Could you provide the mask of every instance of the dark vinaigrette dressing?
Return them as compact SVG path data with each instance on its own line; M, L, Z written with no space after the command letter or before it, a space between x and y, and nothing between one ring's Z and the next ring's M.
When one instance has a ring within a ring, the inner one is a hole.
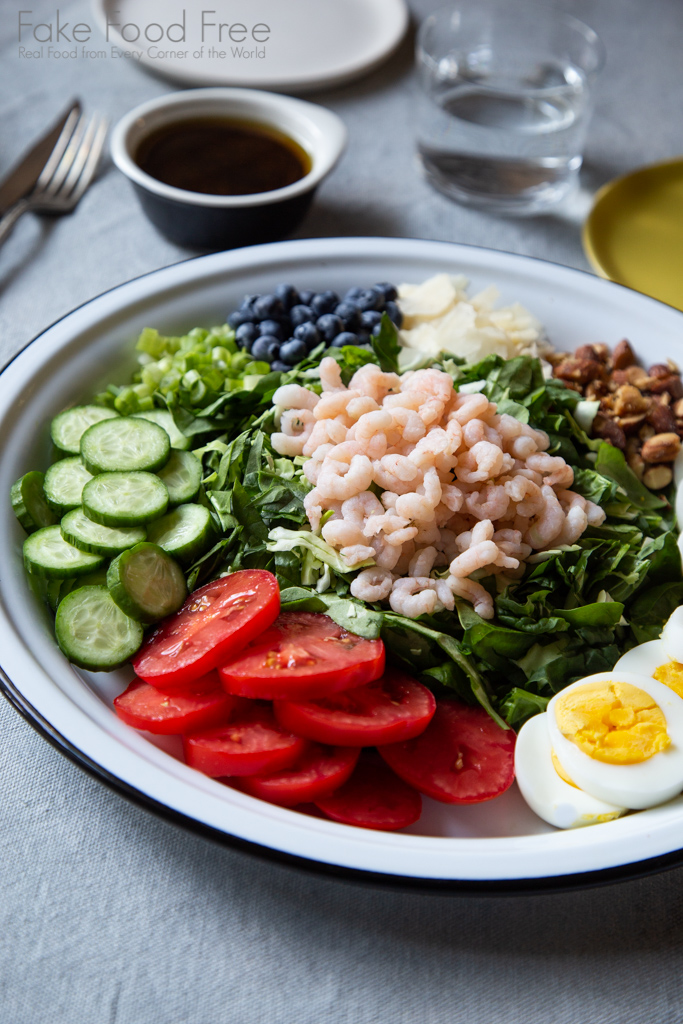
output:
M164 183L187 191L219 195L240 195L260 193L282 188L303 178L311 169L310 156L294 140L270 126L218 117L199 117L170 123L155 130L142 140L135 154L135 161L144 172Z

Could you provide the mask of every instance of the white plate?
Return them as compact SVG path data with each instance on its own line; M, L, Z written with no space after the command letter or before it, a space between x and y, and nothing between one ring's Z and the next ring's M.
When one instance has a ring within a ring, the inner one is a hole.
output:
M410 18L405 0L273 0L216 0L209 5L193 5L181 0L92 0L93 11L109 45L131 52L149 70L186 85L233 85L299 93L338 85L372 71L395 51L405 33ZM202 8L205 25L202 38Z
M515 787L500 798L480 806L453 808L426 800L423 816L407 833L389 834L357 829L278 808L228 788L192 770L171 755L178 747L175 739L153 743L118 721L110 704L130 676L125 672L92 675L69 666L55 645L50 617L29 593L21 561L22 533L6 500L0 503L0 656L9 694L26 715L67 753L120 790L185 825L227 842L242 842L275 856L310 863L321 869L393 882L482 890L515 890L579 884L653 870L676 861L683 834L683 802L679 799L667 805L594 827L562 833L545 825L527 808ZM169 334L222 321L246 293L266 292L284 280L302 287L343 289L380 280L420 281L441 270L467 274L474 290L495 282L505 303L519 300L541 318L557 348L598 341L614 344L626 335L649 363L677 354L683 334L683 314L640 294L580 272L528 258L451 244L400 239L348 238L284 242L211 255L166 268L120 286L77 309L29 344L0 374L0 493L6 496L13 481L29 469L46 466L49 458L48 423L68 403L83 400L100 385L125 377L138 331L149 325Z

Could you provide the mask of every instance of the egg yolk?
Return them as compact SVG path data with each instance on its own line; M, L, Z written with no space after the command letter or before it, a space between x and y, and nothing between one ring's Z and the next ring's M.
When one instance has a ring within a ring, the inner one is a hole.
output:
M683 664L676 661L672 661L664 665L658 667L652 675L655 679L667 686L683 698Z
M564 782L576 789L579 789L567 774L560 763L554 750L551 750L551 760L556 773Z
M635 686L616 680L609 683L594 683L579 687L559 696L555 705L556 720L561 733L591 758L611 764L623 765L644 762L670 745L664 714L650 695Z

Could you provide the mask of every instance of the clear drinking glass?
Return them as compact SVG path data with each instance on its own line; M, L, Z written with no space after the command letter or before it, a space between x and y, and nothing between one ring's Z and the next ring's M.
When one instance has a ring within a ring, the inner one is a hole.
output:
M418 117L418 151L427 178L440 190L461 203L508 215L538 214L565 197L576 184L592 102L593 83L604 61L604 48L594 31L582 22L551 7L521 0L462 0L427 17L419 29L416 54L420 85Z

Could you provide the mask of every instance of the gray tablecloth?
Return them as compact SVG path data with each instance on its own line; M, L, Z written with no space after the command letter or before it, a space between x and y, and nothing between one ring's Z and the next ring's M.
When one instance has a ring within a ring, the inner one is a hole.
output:
M444 898L377 891L299 873L212 845L150 816L89 778L48 746L4 701L0 706L0 1019L8 1024L267 1024L403 1022L600 1022L617 1024L681 1021L682 870L594 891L514 899ZM532 255L587 269L576 224L569 216L505 221L461 209L430 190L416 173L411 141L411 40L388 64L363 81L319 96L349 125L351 143L340 167L323 186L299 236L347 234L405 235L460 241ZM26 217L0 252L0 363L56 318L106 288L189 255L161 239L141 216L127 182L109 165L73 216L50 222ZM679 0L569 0L563 5L593 23L609 52L587 145L584 181L588 189L629 168L679 153L682 145L681 58L683 7ZM0 174L73 94L116 119L136 103L172 88L125 60L28 61L17 56L17 13L32 6L34 21L55 16L50 0L4 0L0 12ZM61 0L62 20L92 20L86 4ZM428 12L431 0L411 0L416 17Z

